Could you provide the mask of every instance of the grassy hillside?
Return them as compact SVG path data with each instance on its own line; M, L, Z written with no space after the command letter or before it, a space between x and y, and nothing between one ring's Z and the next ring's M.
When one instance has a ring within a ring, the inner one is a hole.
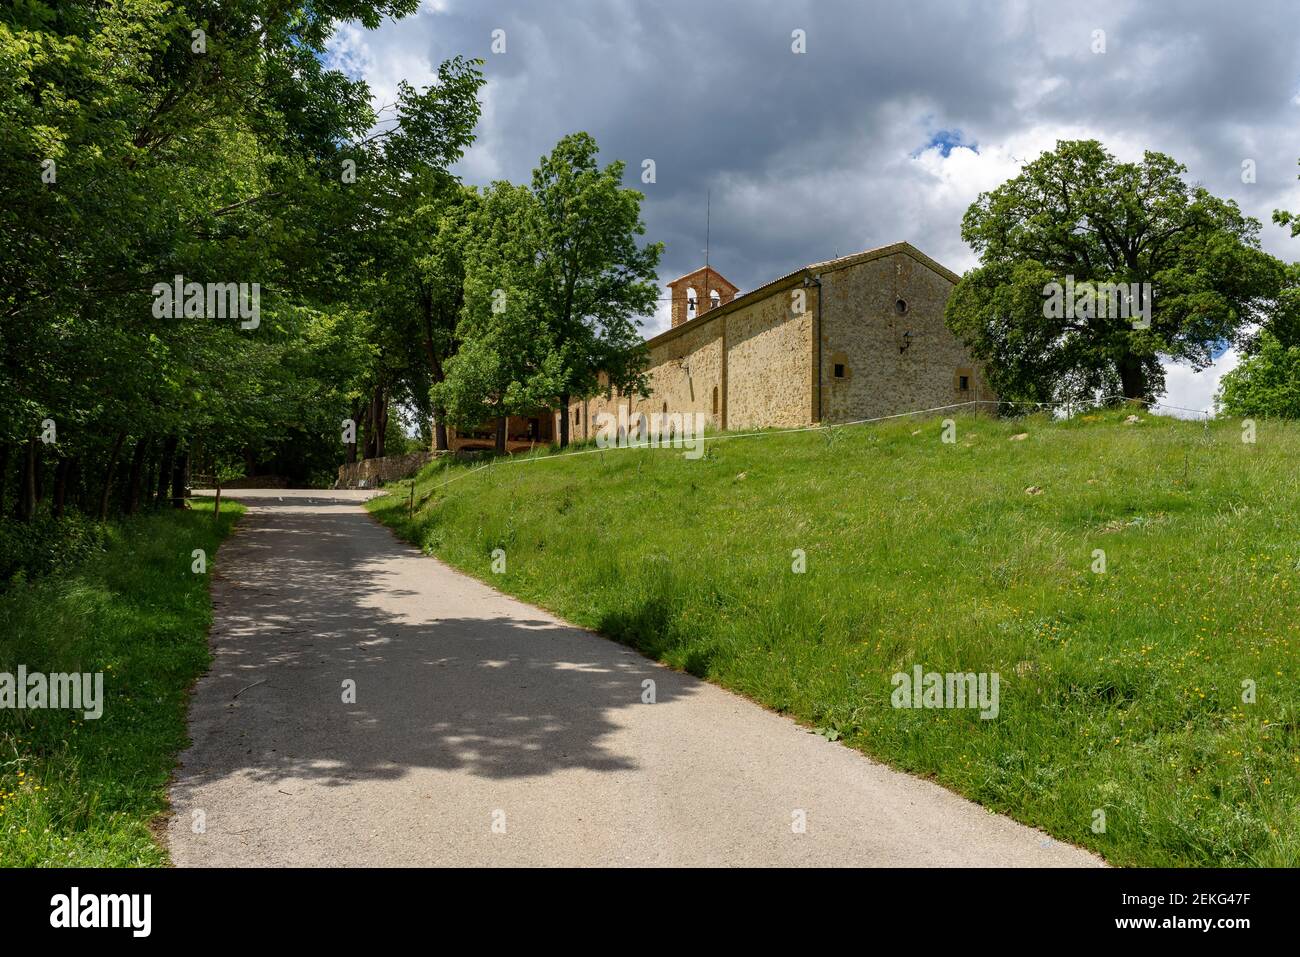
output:
M0 671L14 674L21 663L30 672L103 672L103 716L88 721L80 711L0 709L0 864L10 866L130 866L166 864L166 854L150 835L150 822L166 808L166 785L178 753L187 741L185 723L188 688L210 661L207 640L211 609L208 586L217 547L244 509L235 503L223 503L220 523L213 523L211 502L195 502L193 510L157 512L129 519L109 528L106 550L69 571L0 592ZM206 574L192 572L192 550L203 549L208 557Z
M500 463L471 475L463 465L434 464L416 479L417 518L407 519L407 487L370 504L377 516L432 553L503 589L774 708L899 768L926 775L986 805L1126 865L1300 865L1300 607L1300 427L1260 422L1255 444L1242 443L1240 422L1194 423L1149 416L1125 425L1126 409L1073 420L959 418L955 444L943 444L939 419L718 441L700 461L687 461L679 451L620 450L542 461ZM998 672L1001 713L990 721L969 710L907 710L891 707L891 676L917 666L937 672ZM491 551L506 550L507 573L491 574ZM792 573L795 549L806 552L807 572ZM1246 679L1256 683L1256 703L1242 701ZM1098 548L1105 552L1106 572L1093 572ZM1105 833L1092 830L1098 810L1105 812Z

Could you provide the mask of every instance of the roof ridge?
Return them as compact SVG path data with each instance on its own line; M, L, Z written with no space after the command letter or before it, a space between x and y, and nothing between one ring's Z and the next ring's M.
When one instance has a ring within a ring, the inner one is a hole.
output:
M704 322L733 311L752 301L754 297L802 274L815 272L819 273L901 252L910 256L955 284L960 281L960 276L924 253L908 241L904 240L828 260L804 265L752 289L737 295L728 303L711 308L697 316L661 332L645 340L647 344L655 342L673 333L690 328L700 328Z

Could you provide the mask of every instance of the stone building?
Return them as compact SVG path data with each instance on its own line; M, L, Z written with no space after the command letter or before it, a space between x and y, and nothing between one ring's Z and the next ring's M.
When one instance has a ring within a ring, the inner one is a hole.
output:
M570 404L570 436L576 441L595 436L600 411L635 419L639 414L703 412L714 429L732 430L844 422L993 398L980 366L944 324L944 306L959 276L904 242L803 267L744 294L708 266L671 282L671 328L648 341L650 396L620 395L613 391ZM558 413L552 429L558 436Z

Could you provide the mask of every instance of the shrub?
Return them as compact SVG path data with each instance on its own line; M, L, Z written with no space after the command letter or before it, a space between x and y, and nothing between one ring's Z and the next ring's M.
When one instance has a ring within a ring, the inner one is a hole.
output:
M6 585L15 579L22 580L43 576L53 572L74 567L105 547L107 539L107 527L75 512L57 519L47 512L41 512L29 523L0 518L0 586Z

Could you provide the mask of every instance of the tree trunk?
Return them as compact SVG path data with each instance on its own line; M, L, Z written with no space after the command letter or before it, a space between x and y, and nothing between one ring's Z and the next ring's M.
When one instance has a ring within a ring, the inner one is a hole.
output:
M35 458L34 467L34 501L38 506L44 499L44 472L45 468L43 460L42 447L45 443L37 442L34 447Z
M0 444L0 519L3 519L6 498L8 477L8 471L10 455L10 445L6 442Z
M130 467L125 505L125 513L130 516L138 510L141 482L145 463L151 442L147 436L142 436L138 439L134 450Z
M357 461L358 443L358 431L361 426L361 413L359 401L354 399L351 404L350 411L350 418L353 425L353 442L345 444L347 464L353 464Z
M375 457L376 442L375 437L375 406L372 395L367 399L364 414L365 431L362 456L363 460Z
M157 471L158 463L156 458L151 453L147 459L148 471L142 482L142 492L147 506L152 500L153 492L157 484Z
M103 485L99 504L98 517L100 522L107 522L114 473L121 448L126 438L126 432L119 432L115 440L110 453L104 475Z
M185 496L189 467L189 450L187 446L175 460L172 477L172 507L179 509L185 507Z
M221 480L219 472L215 477L215 481L214 516L214 521L219 520L219 516L221 500Z
M387 405L384 387L380 386L375 389L373 400L373 413L372 418L375 425L375 456L382 458L385 454L385 444L387 420Z
M565 448L570 444L570 395L564 393L560 398L560 447Z
M171 475L178 439L174 434L167 437L159 464L158 479L156 498L156 506L161 507L167 499L167 490Z
M80 459L75 456L67 460L68 464L66 479L67 490L64 498L71 498L78 509L84 513L86 511L84 493L81 481L81 468Z
M23 521L29 522L34 518L36 510L36 437L28 440L24 461L20 493L20 503L21 507L20 516Z
M1121 386L1125 399L1146 399L1146 381L1141 361L1138 356L1132 353L1126 353L1120 360L1118 369L1121 380Z
M431 293L426 288L422 293L422 305L424 324L423 346L430 371L432 386L440 385L445 379L442 363L433 342L433 310ZM434 408L434 451L444 451L449 448L445 409Z
M60 518L64 515L66 494L69 474L72 468L70 459L60 458L57 463L55 470L52 506L52 513L56 518Z
M495 449L497 453L504 454L506 450L507 417L503 416L497 419L495 442Z
M446 451L449 447L449 437L445 410L441 409L434 409L434 449L437 451Z

